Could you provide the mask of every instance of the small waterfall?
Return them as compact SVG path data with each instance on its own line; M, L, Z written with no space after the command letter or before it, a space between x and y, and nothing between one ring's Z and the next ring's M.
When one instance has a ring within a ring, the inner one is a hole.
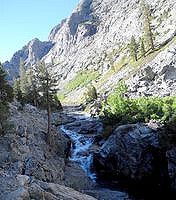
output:
M68 137L72 140L72 144L71 151L70 160L78 163L90 178L94 181L96 180L96 176L93 172L92 174L90 167L92 162L93 156L89 151L89 149L93 143L94 141L94 139L90 137L79 134L70 130L65 129L64 126L61 126L61 130L63 131L65 135L70 136Z

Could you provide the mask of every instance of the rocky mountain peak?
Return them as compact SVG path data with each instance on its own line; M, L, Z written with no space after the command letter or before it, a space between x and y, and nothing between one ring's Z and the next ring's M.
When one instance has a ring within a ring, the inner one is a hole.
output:
M14 53L10 61L7 61L3 64L8 73L9 77L11 80L18 75L20 60L22 59L24 62L26 67L27 67L34 64L39 60L45 55L47 54L53 45L53 44L51 41L43 42L38 39L39 38L35 38L28 42L28 44L23 47L22 48L22 49Z

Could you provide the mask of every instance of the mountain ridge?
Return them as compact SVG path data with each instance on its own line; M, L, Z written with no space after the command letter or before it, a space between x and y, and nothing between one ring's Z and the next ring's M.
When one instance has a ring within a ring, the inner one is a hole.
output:
M105 0L102 1L98 0L82 0L67 19L62 20L60 24L56 25L51 31L48 37L49 42L52 43L47 53L46 53L40 58L46 62L50 62L52 58L54 62L53 71L57 74L62 76L59 84L62 91L69 81L74 79L77 73L84 70L96 70L101 74L100 78L114 66L118 65L125 56L129 58L129 51L127 46L132 36L139 40L143 33L143 25L142 12L139 0L120 0L122 1L114 0L109 1ZM149 4L152 16L151 24L156 48L161 48L171 40L174 38L176 31L175 27L176 21L175 13L176 5L175 1L155 0L147 0L146 3ZM129 71L131 71L131 64L128 62ZM5 68L9 68L6 64ZM35 64L36 59L33 63Z

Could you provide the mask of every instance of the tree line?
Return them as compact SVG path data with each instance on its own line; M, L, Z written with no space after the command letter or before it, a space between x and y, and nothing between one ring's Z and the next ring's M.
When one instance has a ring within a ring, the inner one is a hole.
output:
M8 82L6 78L6 73L4 69L3 68L2 64L0 62L0 135L4 134L7 124L7 122L6 121L9 115L9 101L10 103L13 99L13 91L12 87L8 84Z
M5 128L5 124L8 116L9 104L13 99L19 101L21 104L21 110L27 102L39 108L43 108L47 110L48 125L47 126L47 141L51 132L51 110L57 108L61 109L61 105L59 99L58 101L56 97L58 77L52 73L53 62L47 64L42 61L37 63L34 67L31 66L27 71L25 64L23 60L21 60L19 70L19 77L14 80L13 87L8 84L5 71L2 65L0 65L0 122L0 129L2 133Z

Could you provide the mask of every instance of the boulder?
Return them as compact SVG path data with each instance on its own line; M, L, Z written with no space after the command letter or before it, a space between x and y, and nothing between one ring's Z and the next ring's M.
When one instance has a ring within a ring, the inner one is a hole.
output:
M158 127L150 124L150 128L147 124L131 124L129 125L125 125L119 126L101 147L99 152L95 153L93 161L96 172L97 171L99 178L106 177L110 178L119 177L123 177L134 181L153 180L161 182L160 177L161 170L166 176L166 177L162 177L163 179L167 178L167 164L165 157L161 151L160 153L159 144L159 135L155 128ZM152 125L154 128L152 130Z
M71 162L68 162L65 168L64 182L64 186L65 185L69 187L74 188L76 190L81 191L87 189L91 189L93 188L93 184L89 177L87 175L79 165Z
M150 66L145 67L144 69L142 69L140 73L141 73L140 76L140 80L145 80L150 81L154 80L155 76L155 74Z
M162 69L165 70L164 76L163 79L164 81L171 80L176 80L176 67L170 66L164 66L166 67Z

